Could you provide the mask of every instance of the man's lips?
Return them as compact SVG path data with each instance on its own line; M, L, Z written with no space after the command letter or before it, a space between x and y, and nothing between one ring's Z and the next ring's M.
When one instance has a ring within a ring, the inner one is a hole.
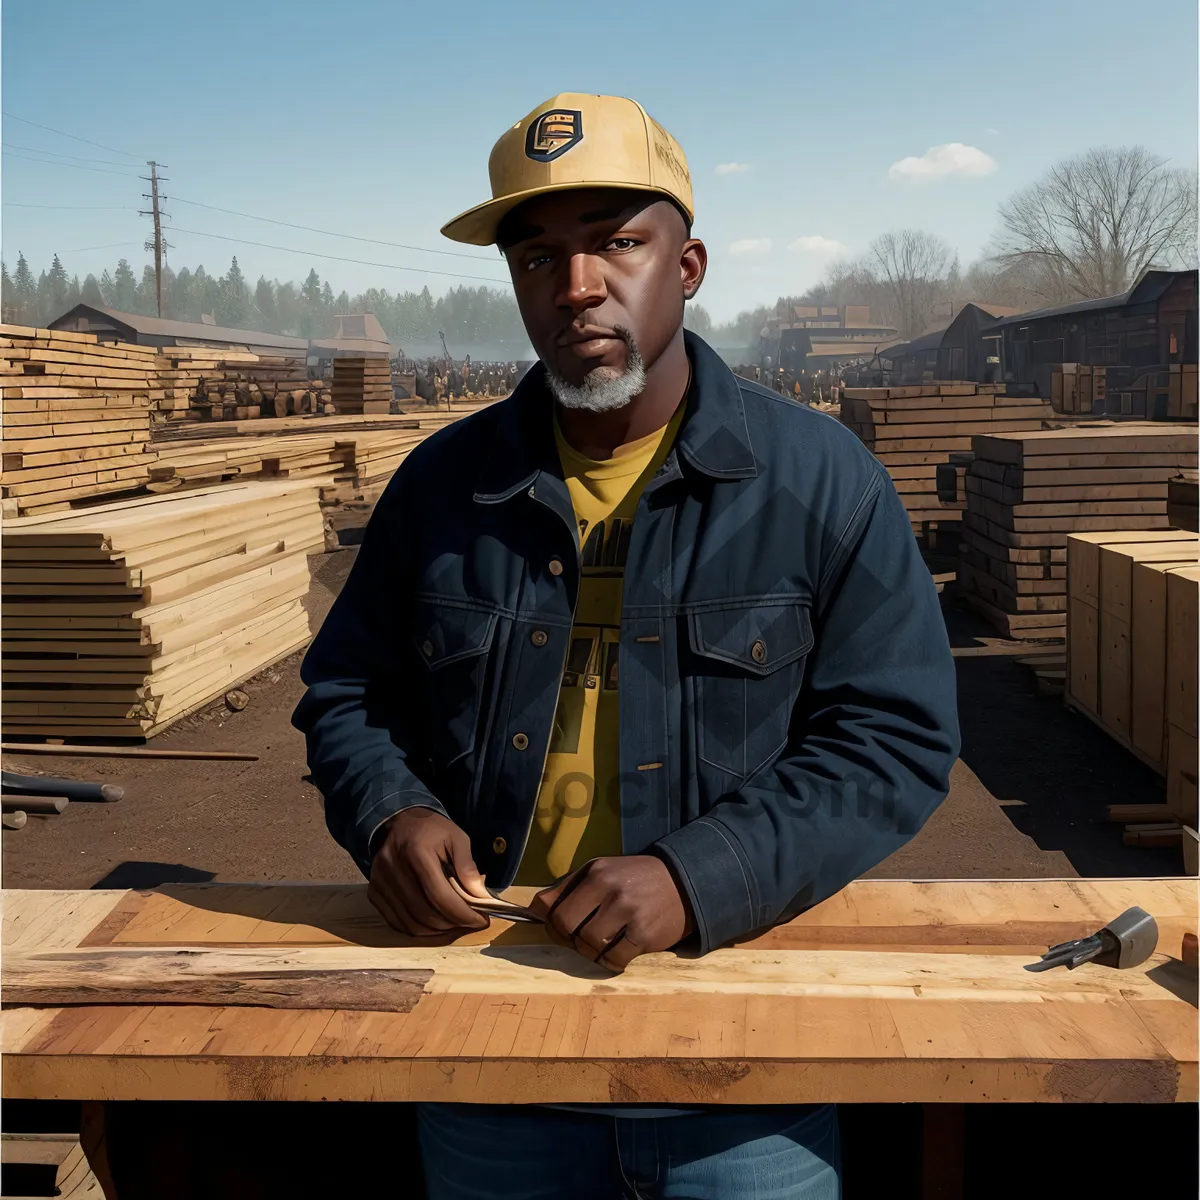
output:
M617 344L624 344L613 331L600 328L593 327L582 330L574 330L558 339L558 346L571 352L582 358L594 357L607 353Z

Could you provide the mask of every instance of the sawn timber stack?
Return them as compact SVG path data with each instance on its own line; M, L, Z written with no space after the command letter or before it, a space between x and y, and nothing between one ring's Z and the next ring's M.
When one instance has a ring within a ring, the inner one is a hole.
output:
M147 481L151 457L146 451L150 436L151 410L164 396L155 347L102 345L92 336L0 324L0 376L4 433L2 483L6 517L67 510L73 502L136 488Z
M357 357L339 357L333 359L332 400L337 413L380 414L389 412L394 395L392 387L389 361L383 356Z
M176 496L155 496L76 513L6 521L3 531L3 691L5 738L147 738L307 642L311 633L301 601L310 586L306 554L324 549L323 521L318 504L319 479L223 485Z
M861 438L888 470L917 534L921 534L929 523L936 522L939 528L961 521L962 501L939 499L936 479L937 465L947 463L953 453L971 450L971 436L980 433L1042 429L1043 421L1055 416L1049 405L1038 398L1006 396L1003 384L935 383L909 386L846 389L839 418Z
M966 505L958 580L968 600L1005 635L1018 640L1060 639L1065 636L1067 601L1067 538L1072 533L1168 529L1167 482L1182 469L1196 469L1197 431L1194 425L1153 422L1096 423L1067 429L976 436L973 441L974 458L966 474Z

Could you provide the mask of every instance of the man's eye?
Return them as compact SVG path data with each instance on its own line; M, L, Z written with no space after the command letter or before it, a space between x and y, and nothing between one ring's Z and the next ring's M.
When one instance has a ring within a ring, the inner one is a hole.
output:
M611 239L608 244L608 248L616 250L626 250L638 245L634 239L625 237Z
M527 260L525 264L525 270L530 271L550 261L550 255L543 254L534 256Z

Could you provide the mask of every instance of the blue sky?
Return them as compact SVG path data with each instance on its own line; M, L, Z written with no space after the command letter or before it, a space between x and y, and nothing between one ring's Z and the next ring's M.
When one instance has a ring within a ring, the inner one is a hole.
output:
M1182 165L1195 165L1197 137L1197 15L1194 0L1166 0L1134 6L1115 0L1008 0L1004 3L726 0L588 5L519 0L413 3L206 0L204 5L142 0L5 0L2 13L3 253L11 268L20 250L39 271L57 250L70 273L98 272L125 254L140 274L149 222L139 216L141 159L167 162L170 262L222 273L236 252L245 275L300 279L312 265L335 288L442 289L458 281L433 270L503 281L505 273L495 254L445 242L437 231L447 218L488 196L486 162L491 145L509 124L559 90L634 95L683 145L693 173L698 235L709 245L712 264L700 300L719 319L815 283L833 253L858 251L885 229L914 225L941 234L968 263L993 233L996 203L1059 159L1094 145L1140 143ZM306 232L210 210L202 204L367 238L468 255L451 257ZM104 144L105 150L37 128L14 116ZM39 151L72 156L69 166L30 161ZM211 234L305 251L300 254L219 239ZM389 266L331 261L318 253Z

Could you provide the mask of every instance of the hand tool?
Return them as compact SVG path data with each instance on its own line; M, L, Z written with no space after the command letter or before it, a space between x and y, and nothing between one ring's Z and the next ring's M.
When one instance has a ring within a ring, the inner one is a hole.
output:
M1024 965L1027 971L1044 971L1063 964L1072 970L1088 961L1121 969L1127 969L1141 965L1154 953L1158 940L1158 927L1153 917L1139 907L1135 906L1128 909L1095 934L1051 947L1038 963Z
M450 881L452 887L468 905L477 911L490 917L519 922L542 923L542 918L527 908L497 895L488 888L491 899L485 899L468 893L452 875Z

